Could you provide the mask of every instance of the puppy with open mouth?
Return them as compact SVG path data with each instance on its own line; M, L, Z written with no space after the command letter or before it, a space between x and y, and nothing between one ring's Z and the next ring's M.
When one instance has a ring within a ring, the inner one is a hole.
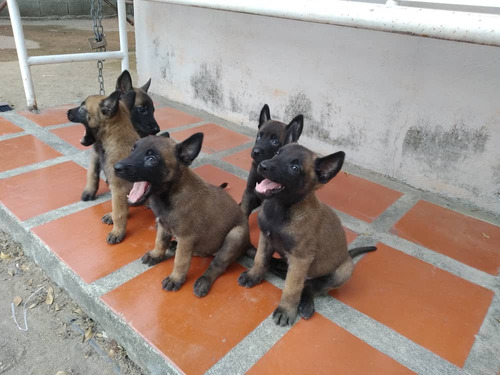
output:
M272 315L276 324L281 326L292 325L298 313L307 320L314 314L314 296L343 285L350 277L354 268L352 257L370 251L375 251L375 247L358 248L348 251L345 233L338 216L327 206L319 201L314 191L329 181L341 170L345 156L344 152L339 152L323 157L317 157L311 150L292 142L288 135L286 145L280 149L272 159L262 161L256 170L264 179L255 185L255 189L264 199L258 218L261 233L253 267L240 275L238 282L241 286L252 287L260 283L271 263L273 253L277 251L288 265L281 302Z

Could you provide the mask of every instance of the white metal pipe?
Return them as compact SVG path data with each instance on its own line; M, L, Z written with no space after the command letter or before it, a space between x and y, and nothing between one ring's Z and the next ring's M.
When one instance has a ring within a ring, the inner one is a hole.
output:
M32 56L28 58L29 65L39 65L61 63L76 62L93 61L109 59L123 59L126 54L120 51L110 51L108 52L92 52L88 53L68 54L53 55L37 56Z
M34 90L30 68L28 61L28 57L19 9L16 0L7 0L9 14L12 26L13 32L21 73L27 104L29 110L37 110L37 105Z
M117 5L118 21L119 31L120 51L122 54L122 59L121 64L122 70L128 70L129 68L128 42L127 34L126 11L125 0L117 0Z
M251 14L319 23L397 33L448 40L495 46L500 46L500 16L496 15L396 6L390 6L349 1L321 0L299 1L279 0L216 0L141 0L149 1Z

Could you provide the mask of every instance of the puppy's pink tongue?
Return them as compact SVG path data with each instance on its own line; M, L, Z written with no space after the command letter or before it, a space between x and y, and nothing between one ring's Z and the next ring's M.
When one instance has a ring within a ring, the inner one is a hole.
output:
M128 199L131 203L135 203L142 197L143 197L149 185L149 183L145 181L140 181L142 182L135 182L130 192L127 197L128 197Z
M268 179L265 179L259 183L256 184L255 190L260 193L264 193L270 190L272 190L276 188L279 188L281 185L272 181Z

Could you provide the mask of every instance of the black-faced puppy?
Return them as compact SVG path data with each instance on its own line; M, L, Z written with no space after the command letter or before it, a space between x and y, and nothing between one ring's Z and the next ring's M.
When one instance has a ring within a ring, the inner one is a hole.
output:
M259 118L258 132L254 146L251 152L251 156L253 160L247 181L247 186L244 192L241 203L241 207L247 218L254 209L261 205L261 199L255 191L256 184L262 181L263 177L258 173L257 167L261 161L272 158L277 151L283 146L287 132L291 135L291 142L297 142L302 132L303 126L303 115L296 116L288 125L278 121L271 120L270 111L267 103L261 110Z
M148 199L157 221L157 235L154 249L146 253L142 258L143 264L154 265L174 255L168 248L173 235L177 240L173 272L163 280L162 285L166 291L176 291L184 284L192 256L215 256L208 269L194 284L194 294L199 297L205 296L215 280L227 267L250 247L248 223L239 206L223 189L206 183L188 167L200 152L203 139L203 133L196 133L181 143L177 143L169 138L157 136L150 136L137 141L129 157L115 165L115 175L135 183L129 195L129 202L136 204Z
M82 123L85 127L85 133L81 143L87 146L94 145L99 163L108 179L112 196L112 212L103 216L102 221L107 224L113 224L113 228L107 237L107 243L114 244L121 242L125 235L128 212L127 195L133 184L114 175L114 164L126 157L139 137L130 120L129 108L132 108L136 93L133 90L121 97L120 91L115 91L108 97L98 95L90 96L79 106L68 111L68 119L73 122Z
M345 152L338 152L325 157L318 157L310 150L297 144L288 144L280 149L276 156L259 164L257 172L265 178L257 185L256 190L265 197L259 214L258 221L261 233L253 267L239 276L238 284L247 287L252 287L261 281L270 264L273 252L277 251L289 263L280 304L272 315L275 323L282 326L294 324L298 311L307 320L315 312L313 299L315 295L343 285L351 276L354 266L351 257L367 251L374 251L376 247L357 248L348 253L345 233L338 217L330 208L320 202L315 195L315 190L332 179L342 168Z
M131 106L129 111L132 124L140 137L157 134L160 129L154 117L154 113L155 109L151 98L147 93L149 87L151 82L151 78L144 86L135 89L132 85L132 80L129 72L125 69L116 81L116 88L120 93L120 98L133 90L135 93L135 99ZM86 184L80 200L87 201L96 199L96 195L100 182L99 174L101 170L100 160L98 152L94 145L91 151L89 169L88 167ZM88 146L89 141L84 138L81 141L82 145Z

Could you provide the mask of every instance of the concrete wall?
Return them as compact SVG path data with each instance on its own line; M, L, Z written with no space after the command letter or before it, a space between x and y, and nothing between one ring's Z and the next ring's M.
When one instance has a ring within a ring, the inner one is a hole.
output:
M472 203L486 210L500 213L500 48L489 47L295 21L140 1L135 1L137 62L139 81L152 77L152 91L174 100L197 107L229 120L255 128L258 113L264 103L269 103L272 117L287 121L302 112L306 118L302 143L322 153L344 150L350 163L384 174L419 188Z

